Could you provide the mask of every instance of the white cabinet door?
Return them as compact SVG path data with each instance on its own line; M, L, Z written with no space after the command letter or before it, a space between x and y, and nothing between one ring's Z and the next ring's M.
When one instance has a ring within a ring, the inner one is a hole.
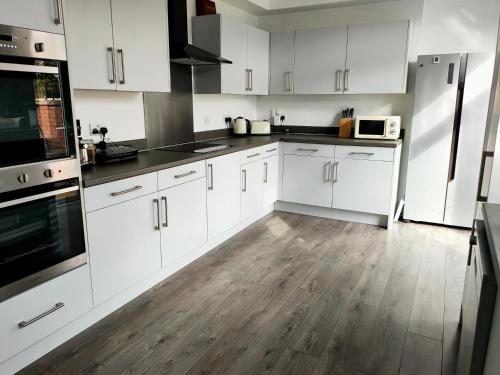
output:
M248 46L247 55L248 62L247 66L250 71L249 84L249 88L248 93L255 95L268 95L269 91L269 33L251 26L248 26L247 35Z
M64 7L67 50L71 84L74 89L116 90L116 75L114 67L113 30L112 32L110 2L101 0L64 0Z
M290 32L274 32L270 34L270 94L288 94L293 93L293 82L295 38L295 31Z
M336 159L334 169L333 200L332 207L339 209L385 215L389 215L390 207L391 189L393 169L393 163L384 161L376 161L349 159Z
M264 171L263 198L263 207L266 207L274 203L278 200L278 186L279 176L278 172L279 166L279 158L277 154L273 156L269 157L262 160L263 164Z
M284 155L284 161L283 184L283 201L325 207L331 207L332 201L332 184L331 167L333 163L333 159L329 158L291 155Z
M232 61L232 64L225 64L221 65L221 90L223 94L247 94L248 81L247 64L247 25L228 17L221 17L221 56Z
M348 38L346 68L346 83L345 92L353 94L388 93L406 93L408 32L409 26L408 21L348 26Z
M61 0L1 0L2 9L0 13L0 24L25 28L53 33L64 34L64 32Z
M206 178L201 178L196 180L161 191L160 190L162 236L161 237L162 259L162 267L167 266L177 259L181 258L207 241Z
M116 57L118 90L131 91L170 92L170 65L168 41L167 7L165 0L149 0L143 5L135 0L112 0L112 15L113 33Z
M159 224L159 205L157 192L152 194L87 214L87 227L92 284L95 305L98 305L150 275L161 268L160 230L156 228Z
M347 26L320 29L302 30L297 30L295 40L294 92L297 94L342 94L342 84L341 80L342 74L345 68L347 35Z
M264 171L262 167L263 165L261 160L241 166L241 220L245 219L257 213L262 209L263 201L263 191Z
M240 217L240 157L239 153L234 153L210 159L207 160L207 198L208 232L208 238L210 239L224 232L240 222Z

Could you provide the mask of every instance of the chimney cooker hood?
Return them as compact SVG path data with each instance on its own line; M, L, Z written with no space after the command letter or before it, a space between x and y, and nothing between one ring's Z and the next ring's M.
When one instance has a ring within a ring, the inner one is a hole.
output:
M188 29L187 24L188 20L187 13L187 0L168 0L168 7L169 29L170 57L171 63L196 66L205 65L209 65L232 64L232 62L208 51L188 43Z

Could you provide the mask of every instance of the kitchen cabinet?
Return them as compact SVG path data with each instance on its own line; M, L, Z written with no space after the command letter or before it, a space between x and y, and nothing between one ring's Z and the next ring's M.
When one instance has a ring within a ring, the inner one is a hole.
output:
M269 82L269 33L243 23L238 20L229 17L218 15L192 17L192 31L193 45L203 48L232 62L232 64L222 64L218 66L199 66L194 68L194 80L195 92L199 94L228 94L251 95L267 95Z
M354 25L349 26L348 31L347 57L346 62L345 92L352 94L388 93L406 93L407 63L408 59L407 54L409 27L408 21L374 24Z
M206 178L200 178L195 180L160 191L161 215L161 234L162 266L165 267L197 248L207 241L207 205Z
M260 211L263 206L263 187L264 175L263 164L261 160L259 160L241 166L241 219L243 220L250 217Z
M2 0L2 10L0 13L0 24L60 34L64 34L62 7L61 0Z
M303 30L296 30L295 40L294 91L295 94L342 94L342 85L343 73L345 68L347 37L347 26L338 26L340 27Z
M263 207L266 207L270 205L275 203L278 199L279 165L279 159L278 154L262 159L264 172L263 187Z
M335 159L333 171L333 197L332 208L385 215L389 215L391 198L391 188L393 169L393 163L385 161L362 160L350 159Z
M240 157L239 153L232 153L207 160L207 205L208 227L208 238L210 239L224 232L240 222L240 190L241 186L240 171Z
M161 261L159 199L157 192L127 201L86 214L87 222L88 247L90 262L94 303L98 305L157 271L161 269Z
M270 35L270 83L269 94L289 94L293 93L294 69L295 39L295 31L289 32L272 32Z
M334 158L293 155L284 155L283 188L283 201L323 207L331 207L332 203L332 167Z
M65 0L64 7L67 47L71 85L75 89L166 92L170 92L170 67L168 41L167 10L166 0L149 0L147 8L132 0Z

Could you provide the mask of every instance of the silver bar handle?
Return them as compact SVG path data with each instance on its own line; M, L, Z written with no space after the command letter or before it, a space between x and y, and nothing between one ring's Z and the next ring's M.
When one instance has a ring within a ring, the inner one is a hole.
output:
M251 158L256 157L260 155L260 153L254 153L256 154L248 155L247 154L247 158Z
M183 174L177 175L174 176L175 179L178 179L193 175L197 173L197 171L191 171Z
M344 91L349 91L349 81L350 69L346 69L344 75Z
M308 152L317 152L320 150L316 149L312 149L298 148L297 151Z
M113 47L109 47L107 48L108 58L108 74L109 82L113 84L116 82L116 65Z
M266 162L264 162L265 173L264 176L264 183L267 183L268 181L268 163Z
M17 205L34 201L46 198L54 197L58 195L67 193L79 190L78 186L71 187L60 189L26 197L20 198L5 202L0 203L0 209L1 209Z
M126 83L125 79L124 60L124 53L123 49L117 49L117 55L121 56L120 57L121 73L121 78L119 82L120 84L124 84Z
M22 321L18 323L18 327L20 328L24 328L41 319L65 306L63 302L57 302L54 307L53 307L45 312L27 321Z
M338 168L339 162L335 162L333 165L334 172L333 183L337 183L338 181Z
M60 0L54 0L55 2L56 17L55 17L54 22L57 26L58 25L62 24L62 20L61 5Z
M277 148L273 148L273 149L266 150L266 152L273 152L277 150Z
M244 168L242 171L243 183L242 192L246 192L247 190L247 172Z
M337 91L337 92L342 90L341 83L341 78L343 71L344 70L340 69L336 71L336 86L335 91Z
M214 187L213 182L214 184L213 177L213 166L212 164L208 164L209 174L209 179L208 190L214 190Z
M159 231L160 229L160 209L159 200L157 199L153 199L153 204L156 211L156 213L154 213L154 229Z
M60 73L57 67L46 66L28 65L12 63L0 63L0 71L20 72L41 73L56 74Z
M163 224L163 227L168 227L168 203L167 198L168 197L164 196L160 198L162 199L164 205L165 215L165 220Z
M110 195L114 197L130 193L136 191L140 190L144 187L139 185L132 188L117 192L112 192Z
M250 84L249 91L253 91L253 69L250 69Z
M365 152L351 152L348 154L353 155L362 155L371 156L375 155L375 153Z
M286 87L285 91L290 92L292 91L291 80L292 71L288 71L285 73L286 77Z
M327 162L325 166L326 170L326 182L328 182L332 180L331 178L331 174L332 168L331 169L332 162Z
M250 90L250 82L249 84L250 78L250 71L251 70L247 69L245 71L245 90L248 91Z

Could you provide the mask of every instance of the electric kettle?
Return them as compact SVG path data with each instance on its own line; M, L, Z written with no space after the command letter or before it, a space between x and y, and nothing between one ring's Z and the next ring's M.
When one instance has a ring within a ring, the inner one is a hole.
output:
M233 131L234 135L240 136L244 136L247 134L248 128L250 124L250 121L242 117L238 117L234 120Z

